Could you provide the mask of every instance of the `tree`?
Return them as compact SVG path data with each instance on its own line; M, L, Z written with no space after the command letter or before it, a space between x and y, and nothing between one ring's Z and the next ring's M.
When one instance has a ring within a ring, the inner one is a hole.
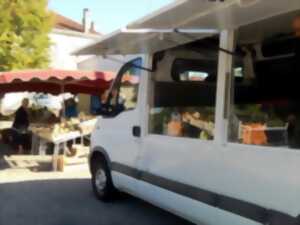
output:
M0 0L0 71L5 71L25 69L43 68L47 68L50 60L49 50L51 43L49 37L49 33L53 26L53 16L47 8L48 0Z

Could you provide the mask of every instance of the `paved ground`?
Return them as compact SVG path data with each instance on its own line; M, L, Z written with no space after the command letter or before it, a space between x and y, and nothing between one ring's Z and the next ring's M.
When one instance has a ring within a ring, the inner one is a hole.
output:
M190 224L166 212L135 198L124 195L118 200L112 203L102 203L95 199L92 193L88 170L83 170L63 173L43 172L32 172L24 170L2 168L0 171L0 225L23 225L27 224L42 225L118 225L122 224L127 225L188 225Z

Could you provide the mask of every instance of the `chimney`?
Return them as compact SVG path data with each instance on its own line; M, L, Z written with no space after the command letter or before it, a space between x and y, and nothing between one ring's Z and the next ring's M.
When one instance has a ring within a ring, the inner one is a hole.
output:
M88 33L89 31L89 27L91 23L90 18L90 10L88 8L84 8L83 11L83 15L82 24L84 29L84 33Z
M95 33L96 31L95 27L95 23L93 20L90 25L89 33L90 32L91 33Z

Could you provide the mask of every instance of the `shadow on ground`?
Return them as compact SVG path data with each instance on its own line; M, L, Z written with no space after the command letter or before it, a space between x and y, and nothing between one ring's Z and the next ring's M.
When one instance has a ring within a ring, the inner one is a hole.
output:
M4 156L7 155L11 155L13 153L13 149L10 146L0 143L0 170L6 169L9 168L9 164L4 160Z
M14 150L11 146L1 143L0 144L0 171L3 170L11 168L16 169L27 169L33 172L51 172L53 167L52 166L52 161L47 162L41 161L36 160L28 158L29 159L17 159L11 160L9 157L13 155L17 156ZM18 162L22 162L19 166ZM5 156L9 158L5 159ZM25 156L25 155L20 155L22 156L20 157ZM27 156L31 157L29 156L31 155L26 155Z
M103 203L95 199L92 192L89 179L73 179L69 180L57 180L35 181L30 181L14 183L8 183L0 184L0 197L1 201L0 214L0 224L11 225L22 225L26 224L45 225L119 225L121 224L128 225L190 225L191 224L171 214L135 198L125 195L111 203Z

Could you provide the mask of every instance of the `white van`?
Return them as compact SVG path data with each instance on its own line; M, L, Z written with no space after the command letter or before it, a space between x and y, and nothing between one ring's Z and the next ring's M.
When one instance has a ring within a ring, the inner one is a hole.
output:
M149 17L103 39L98 43L80 50L76 54L143 54L143 56L124 65L121 69L112 87L91 139L90 165L94 190L97 197L102 200L110 200L114 195L116 190L127 192L197 224L244 225L264 224L277 225L292 225L300 224L300 145L298 76L300 63L299 38L295 35L292 27L293 21L300 13L300 0L222 1L198 0L200 1L178 1Z

